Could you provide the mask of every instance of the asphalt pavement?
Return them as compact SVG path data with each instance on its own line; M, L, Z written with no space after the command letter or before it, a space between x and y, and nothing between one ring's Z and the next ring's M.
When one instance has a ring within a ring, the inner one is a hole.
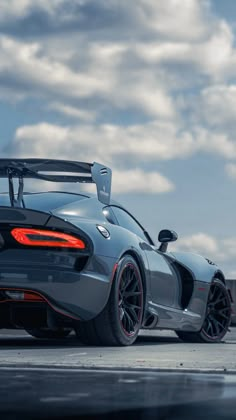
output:
M225 336L224 342L217 344L197 344L184 343L178 339L174 332L164 331L142 331L136 343L129 347L103 347L85 346L72 335L65 339L55 340L36 339L21 331L1 331L0 338L0 366L11 366L15 367L26 366L41 366L60 367L112 369L116 368L123 369L140 369L200 372L227 372L236 373L236 328L232 328L230 332Z
M88 347L79 342L73 334L62 340L42 340L33 338L22 331L1 330L0 339L0 420L7 420L75 419L114 420L121 419L192 420L206 419L211 420L236 420L236 405L235 401L236 389L236 328L232 328L225 338L224 342L217 344L189 344L181 342L173 332L165 331L142 331L136 343L130 347Z
M160 420L197 420L202 419L213 420L235 420L235 403L236 375L230 375L150 372L146 371L94 370L54 368L17 368L0 368L0 420L58 419L69 420L81 419L106 420L130 419L141 420L155 419Z

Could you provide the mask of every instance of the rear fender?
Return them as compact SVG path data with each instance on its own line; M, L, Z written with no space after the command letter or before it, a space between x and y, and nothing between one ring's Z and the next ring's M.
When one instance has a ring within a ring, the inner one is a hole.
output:
M0 220L2 231L9 231L15 227L22 228L20 227L33 228L47 228L50 230L66 233L75 234L85 240L87 246L86 253L91 255L93 251L93 245L91 240L87 234L78 227L74 225L69 222L48 213L35 210L18 208L6 207L0 207ZM11 243L10 238L6 236L5 241L1 241L1 248L5 246L9 248L14 245ZM16 247L16 244L13 246Z

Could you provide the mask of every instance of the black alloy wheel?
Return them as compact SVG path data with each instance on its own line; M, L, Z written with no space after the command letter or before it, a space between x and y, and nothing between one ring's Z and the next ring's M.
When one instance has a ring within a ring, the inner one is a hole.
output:
M97 345L118 346L124 346L131 345L136 339L142 324L144 308L144 294L143 281L138 264L133 257L129 255L125 255L119 262L113 280L109 299L106 306L98 316L90 321L84 322L79 322L75 328L78 338L83 342L87 344Z
M123 269L120 278L118 289L119 314L121 326L124 332L127 336L131 336L135 335L138 327L139 329L142 316L143 306L143 288L141 279L140 274L137 270L136 266L129 262Z
M193 342L216 343L221 341L227 332L231 321L231 300L226 286L219 278L214 278L210 287L206 309L206 313L202 328L199 332L176 331L176 333L181 340L188 342Z
M225 286L219 281L214 281L211 286L208 298L206 317L202 329L202 334L206 336L209 340L216 341L221 340L228 330L230 318L231 318L231 303L229 297L228 292Z

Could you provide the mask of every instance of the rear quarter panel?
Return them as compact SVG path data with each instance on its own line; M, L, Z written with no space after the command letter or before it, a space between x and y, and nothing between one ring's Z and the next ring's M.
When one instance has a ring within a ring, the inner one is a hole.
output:
M135 257L141 269L142 275L145 285L146 297L149 297L150 293L150 276L148 262L145 250L149 245L136 235L126 229L116 225L111 224L108 222L88 219L84 219L77 217L71 217L67 220L81 229L89 236L93 243L93 256L88 263L85 270L89 270L96 259L102 260L102 258L110 259L117 263L125 253L129 253ZM102 225L109 231L110 235L109 239L104 238L97 228L96 225Z

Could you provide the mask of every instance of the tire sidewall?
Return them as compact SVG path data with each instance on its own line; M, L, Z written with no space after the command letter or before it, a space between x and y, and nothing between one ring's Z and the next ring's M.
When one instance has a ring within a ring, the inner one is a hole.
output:
M112 293L111 300L111 308L114 307L111 314L113 323L114 332L118 337L120 342L124 345L130 345L135 341L137 337L142 324L143 315L144 311L144 292L143 283L139 267L133 257L126 255L119 261L113 282L111 293ZM132 265L139 279L141 287L142 295L142 307L141 311L140 320L137 326L136 326L134 334L128 335L125 331L120 320L119 301L119 290L120 284L122 277L124 271L128 265Z

